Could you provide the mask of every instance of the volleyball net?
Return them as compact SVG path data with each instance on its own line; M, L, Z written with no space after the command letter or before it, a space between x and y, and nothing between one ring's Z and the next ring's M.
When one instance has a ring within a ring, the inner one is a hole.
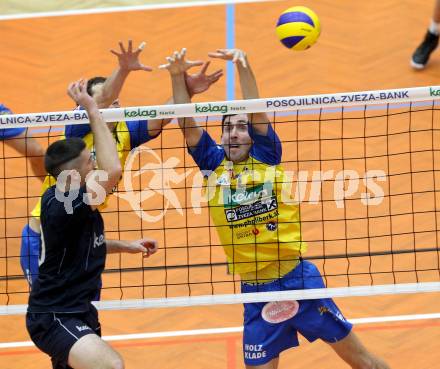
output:
M266 99L113 109L101 110L107 122L173 118L159 136L128 153L121 181L102 213L105 222L106 238L133 240L144 237L158 239L159 251L148 259L132 254L108 254L99 308L110 309L179 306L384 294L440 291L439 211L440 207L440 116L439 107L440 87L416 88ZM282 221L277 212L271 218L270 213L283 202L299 209L301 241L307 244L307 252L300 256L314 263L322 273L327 289L240 294L240 276L228 272L226 257L217 227L210 215L213 210L207 198L205 173L201 173L188 151L176 118L192 116L218 143L222 134L221 119L224 114L266 112L282 144L283 180L272 177L272 184L282 187L282 196L277 198L249 192L235 193L234 205L223 211L230 213L228 228L233 230L235 221L247 220L252 226L235 231L231 247L246 247L245 239L257 249L257 225L264 225L267 232L277 232ZM24 313L30 288L20 268L21 231L41 193L41 183L32 173L27 159L18 155L3 140L0 153L0 314ZM87 113L81 111L0 116L0 128L23 127L45 147L62 136L65 125L88 123Z

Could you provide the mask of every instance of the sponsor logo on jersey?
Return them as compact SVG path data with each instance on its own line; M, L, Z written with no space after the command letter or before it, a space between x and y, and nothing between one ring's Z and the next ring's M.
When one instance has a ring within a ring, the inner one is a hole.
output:
M259 359L264 358L268 355L267 354L266 350L264 350L263 345L257 344L244 344L244 355L245 359Z
M275 231L277 228L277 222L271 221L267 223L266 224L266 229L269 231Z
M105 243L104 235L102 234L98 236L94 233L94 239L93 248L97 248L101 246Z
M81 325L83 326L76 326L76 329L80 332L87 330L91 330L91 328L86 325Z
M274 324L283 322L295 316L299 309L299 303L296 301L282 301L278 302L276 301L274 302L270 302L265 305L262 310L261 314L263 319L268 322Z
M229 189L227 188L223 190L223 196L226 220L229 222L233 222L254 217L268 212L275 211L278 209L277 199L270 185L263 184L249 189L245 188Z

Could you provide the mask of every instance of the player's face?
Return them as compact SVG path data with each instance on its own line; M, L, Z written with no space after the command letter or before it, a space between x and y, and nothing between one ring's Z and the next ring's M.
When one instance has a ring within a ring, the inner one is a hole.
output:
M89 149L85 148L81 153L78 158L77 170L81 176L81 184L84 184L87 176L91 171L95 169L96 165L94 158Z
M248 158L250 149L252 145L252 141L248 131L248 118L246 114L238 114L226 118L224 125L221 142L226 154L227 158L234 163L238 163L247 159Z

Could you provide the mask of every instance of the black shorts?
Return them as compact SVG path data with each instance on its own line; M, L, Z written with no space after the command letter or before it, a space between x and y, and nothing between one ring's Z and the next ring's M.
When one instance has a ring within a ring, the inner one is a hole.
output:
M32 340L37 347L51 357L53 369L66 369L70 368L67 363L70 350L75 343L82 337L89 334L96 334L101 337L101 330L97 312L93 304L90 311L83 313L27 313L26 318L26 326Z

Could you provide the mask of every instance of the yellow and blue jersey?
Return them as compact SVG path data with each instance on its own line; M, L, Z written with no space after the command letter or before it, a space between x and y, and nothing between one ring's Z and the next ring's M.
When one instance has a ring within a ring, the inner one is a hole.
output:
M205 175L205 194L209 200L209 210L225 252L230 272L240 274L243 280L271 280L284 275L297 265L300 255L306 251L306 245L301 238L299 207L290 201L283 201L283 183L287 183L281 163L282 148L280 141L270 124L266 136L257 134L250 125L249 132L253 142L249 156L245 161L235 164L229 161L223 148L215 143L205 130L196 147L189 152Z
M148 131L148 121L144 120L126 122L122 121L115 123L116 125L113 131L113 135L116 142L117 151L123 169L127 158L127 157L131 150L154 138L149 136ZM88 149L94 154L94 141L92 132L89 124L78 124L76 125L68 125L66 126L63 138L78 137L84 140ZM47 175L43 183L42 192L43 193L50 187L54 185L56 181L54 177ZM40 217L41 209L41 197L37 204L31 212L32 216L36 217ZM106 207L107 199L104 204L98 208L101 210Z

